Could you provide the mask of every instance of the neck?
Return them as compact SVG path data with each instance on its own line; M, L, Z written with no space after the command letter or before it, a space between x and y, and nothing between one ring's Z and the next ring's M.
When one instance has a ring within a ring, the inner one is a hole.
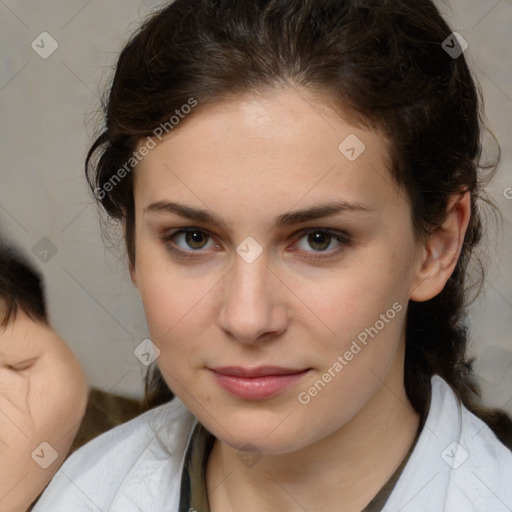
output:
M253 467L246 467L240 460L235 449L216 440L207 464L206 480L211 512L243 510L247 512L322 510L326 512L358 512L365 508L398 468L414 442L419 424L419 417L407 399L403 382L403 358L398 357L395 364L400 371L391 371L374 396L351 421L327 437L296 452L276 455L264 455Z

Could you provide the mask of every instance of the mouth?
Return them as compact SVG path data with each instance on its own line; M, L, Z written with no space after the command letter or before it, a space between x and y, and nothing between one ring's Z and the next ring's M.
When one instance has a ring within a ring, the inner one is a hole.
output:
M271 366L261 366L256 368L230 367L226 367L208 368L212 373L218 385L223 389L232 395L249 400L263 400L274 396L284 391L295 384L309 372L311 368L302 369Z

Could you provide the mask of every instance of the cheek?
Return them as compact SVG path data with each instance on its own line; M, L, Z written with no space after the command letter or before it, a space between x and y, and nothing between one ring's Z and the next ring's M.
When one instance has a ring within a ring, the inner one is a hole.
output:
M205 345L215 336L214 330L213 314L211 310L215 284L220 280L218 275L210 275L199 276L176 269L171 273L168 269L162 266L146 264L139 283L139 287L151 340L159 349L158 365L169 386L178 394L179 390L173 383L173 379L183 382L189 378L192 371L204 357Z
M326 328L312 326L317 324L308 323L312 342L308 350L319 356L317 370L310 380L304 383L298 391L299 410L307 417L307 424L313 436L317 432L325 433L347 422L364 407L388 378L390 371L394 372L401 364L396 352L400 345L402 328L404 321L405 305L388 274L381 275L368 273L354 279L344 278L339 280L339 285L324 289L322 295L316 295L318 316L327 324L332 332L325 336Z
M205 284L198 279L182 279L178 273L158 273L153 270L145 274L139 289L142 299L148 326L154 342L164 341L182 328L189 319L190 315L196 317L201 306L201 301L207 291Z
M58 361L50 362L31 378L31 386L35 390L30 396L31 411L36 429L31 441L33 446L37 446L42 442L47 442L59 455L59 464L63 462L84 417L87 401L87 384L83 375L80 370L67 362Z
M374 324L396 301L403 301L405 296L404 276L383 253L380 257L362 258L352 264L334 272L326 278L322 277L315 282L310 280L299 282L294 287L294 291L301 300L305 312L312 313L307 316L323 327L326 334L330 334L332 338L347 339L355 335L364 328Z
M149 329L154 342L158 345L158 340L165 339L172 333L179 330L192 316L196 325L205 316L200 313L209 299L208 295L212 292L222 276L210 266L206 265L201 267L173 262L170 256L160 242L151 241L148 233L143 233L137 248L136 267L137 286L141 296Z
M374 247L355 261L336 272L329 280L314 287L304 282L298 292L305 302L315 314L306 316L301 329L309 331L310 347L319 358L318 373L300 390L304 393L304 399L312 402L307 410L316 410L321 418L323 409L339 403L339 414L348 420L362 404L366 403L385 379L395 359L400 342L407 301L405 270L400 263L399 256L390 251ZM317 382L323 378L328 384Z

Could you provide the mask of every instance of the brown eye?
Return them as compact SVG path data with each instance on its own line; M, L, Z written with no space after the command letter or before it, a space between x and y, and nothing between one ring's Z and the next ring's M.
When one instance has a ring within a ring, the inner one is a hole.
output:
M162 236L162 240L170 252L179 258L188 258L204 256L212 249L218 249L219 247L212 236L207 231L197 228L191 227L189 228L184 228L169 232Z
M308 242L311 247L315 250L322 251L326 250L329 246L331 242L332 236L328 233L320 231L316 231L318 232L313 232L308 235Z
M189 247L196 249L202 249L209 240L209 236L205 233L201 231L193 230L195 231L187 231L185 234L185 240Z
M305 258L313 259L328 258L341 254L344 249L351 245L351 239L348 233L316 228L303 231L300 239L296 242L294 250L298 249L303 254Z

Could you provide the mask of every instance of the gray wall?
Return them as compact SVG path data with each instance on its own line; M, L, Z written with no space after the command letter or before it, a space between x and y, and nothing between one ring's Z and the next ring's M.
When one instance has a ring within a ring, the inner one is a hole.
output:
M111 75L111 70L122 44L144 16L161 2L134 0L40 0L36 3L19 0L1 0L0 5L0 37L2 56L0 64L1 153L0 182L0 232L15 240L30 253L46 277L52 324L68 342L82 363L91 384L106 390L129 396L140 396L144 366L133 356L133 350L147 335L141 303L128 277L122 246L102 241L97 210L86 187L82 169L86 150L98 121L99 98ZM476 367L481 377L485 403L507 407L512 413L512 187L512 142L510 136L512 124L512 3L508 0L455 0L441 5L454 27L470 44L466 53L482 86L489 125L500 142L503 154L500 169L488 192L503 213L502 230L496 231L491 224L486 245L490 265L483 294L472 309L472 353L477 356ZM57 50L44 60L38 53L50 52L53 42L46 36L36 37L47 31L58 44Z

